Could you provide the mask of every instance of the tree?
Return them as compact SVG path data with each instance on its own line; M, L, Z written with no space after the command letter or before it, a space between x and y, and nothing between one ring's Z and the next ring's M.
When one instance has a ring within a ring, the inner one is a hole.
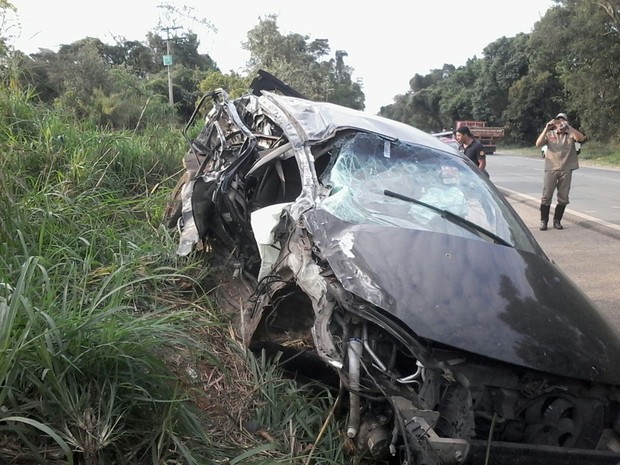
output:
M199 54L198 49L200 43L196 34L192 32L175 36L168 39L150 31L147 35L147 42L157 65L157 69L162 69L162 57L167 53L169 44L171 54L174 56L174 65L205 71L218 70L217 66L208 54Z
M466 64L456 69L452 68L451 70L444 65L442 77L436 84L440 91L439 118L442 123L441 127L453 127L455 121L460 120L474 119L474 106L476 79L479 74L481 66L481 61L475 57L466 61Z
M165 35L166 39L170 37L169 31L181 31L175 35L188 35L193 33L191 26L198 27L212 32L217 33L217 28L206 18L198 18L196 9L185 5L181 6L177 6L167 2L163 2L156 7L160 9L160 15L154 32Z
M417 74L410 80L410 88L404 98L395 98L394 104L381 108L380 115L400 121L428 131L437 131L447 127L452 127L457 119L473 119L473 110L474 88L480 67L480 60L474 58L467 61L466 65L456 68L452 65L446 64L440 69L431 70L429 74L424 76ZM400 108L403 104L407 108Z
M200 83L210 71L202 71L181 66L177 66L172 69L171 74L173 86L173 91L174 105L176 113L181 121L185 121L190 117L194 110L197 100L201 97L199 87ZM168 98L168 80L164 71L154 76L149 80L149 87L151 91L159 95Z
M347 55L345 51L338 51L335 58L324 59L331 53L327 39L316 39L311 41L308 36L297 34L282 35L279 30L276 15L269 15L265 18L261 18L256 26L247 33L248 40L242 45L251 55L246 67L249 74L255 74L260 68L268 71L312 100L327 101L358 109L364 109L364 99L361 83L351 80L352 68L346 65L344 60Z
M63 90L62 85L62 77L60 74L61 67L58 63L58 57L56 53L47 49L40 49L38 53L27 56L20 52L15 52L15 58L21 71L21 80L23 85L32 88L39 99L44 102L51 102L56 98L60 96Z
M417 124L424 128L438 120L445 124L460 119L480 119L495 125L508 125L511 137L517 141L530 143L544 123L560 111L568 112L573 122L587 132L589 137L602 139L620 136L620 132L614 123L620 119L620 71L616 65L620 60L620 0L556 0L556 6L550 9L535 26L532 34L519 34L512 38L502 37L485 47L482 59L471 58L465 67L454 70L434 70L426 76L416 75L411 79L409 91L403 96L397 96L393 104L382 108L380 114L402 121Z
M133 40L129 41L121 37L115 37L116 44L114 45L115 58L112 62L114 65L121 66L131 69L138 77L145 78L150 75L161 71L161 60L155 55L155 51L145 43Z
M199 89L203 94L214 91L216 89L221 88L225 90L231 98L235 98L241 96L248 90L251 79L248 77L242 77L236 73L224 74L218 71L213 71L208 73L205 77L199 84Z
M92 107L88 116L97 126L120 130L125 129L141 130L150 125L159 125L163 122L172 120L174 110L168 105L166 97L162 95L153 93L146 81L137 77L129 68L116 67L109 70L109 78L112 85L107 94L100 89L94 89Z
M561 88L557 80L548 72L535 72L522 77L511 86L508 97L508 104L504 112L504 123L510 130L509 136L513 141L533 145L543 125L558 113L548 114L548 102L553 102L557 95L561 92Z
M6 53L8 49L7 45L12 37L12 30L17 27L17 20L15 16L16 8L7 0L0 0L0 56Z
M600 0L595 3L602 8L609 17L612 26L616 33L620 33L620 2L617 0Z
M566 8L572 13L570 25L572 32L565 47L565 53L559 67L560 79L565 88L569 104L567 110L577 116L582 124L584 132L599 139L620 138L620 131L617 126L617 122L620 118L620 71L617 65L620 60L620 35L617 21L620 2L589 0L573 1L566 1Z
M513 84L528 73L528 65L529 57L527 45L529 38L528 34L520 34L511 38L502 37L484 48L480 71L477 77L473 97L473 115L475 119L484 120L490 125L500 125L503 120L503 112L508 104L509 90Z
M362 88L362 83L359 81L353 82L352 77L353 70L350 66L346 65L344 59L349 55L344 51L341 50L337 51L335 60L330 60L328 64L327 74L331 77L331 92L328 92L326 100L340 105L347 106L354 109L361 110L365 109L365 97Z
M55 82L55 87L60 89L60 100L65 107L73 109L78 117L86 117L90 112L96 90L108 94L112 86L108 73L110 66L101 56L99 47L102 42L98 39L86 38L72 44L61 46L58 53L58 61L59 67L53 70L56 73L52 75Z

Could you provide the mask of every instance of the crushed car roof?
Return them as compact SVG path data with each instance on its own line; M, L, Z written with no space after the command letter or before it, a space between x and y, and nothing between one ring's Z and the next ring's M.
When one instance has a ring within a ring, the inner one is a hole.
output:
M403 123L326 102L318 102L284 96L271 92L264 91L260 102L267 107L289 137L293 135L289 133L292 129L305 140L314 141L323 140L332 136L335 132L345 129L355 129L375 133L384 137L411 143L423 145L452 153L443 142L423 131ZM293 128L288 118L294 119L297 126ZM279 111L285 113L278 116Z

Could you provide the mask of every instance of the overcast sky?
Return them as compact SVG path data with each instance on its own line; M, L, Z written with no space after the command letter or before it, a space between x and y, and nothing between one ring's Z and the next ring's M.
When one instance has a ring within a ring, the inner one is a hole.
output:
M521 32L530 33L534 25L553 4L553 0L483 0L407 1L387 0L366 2L345 0L314 0L302 2L287 0L240 0L224 2L189 0L173 1L167 3L192 7L197 16L208 19L217 29L217 33L198 25L190 27L198 35L201 43L200 52L209 54L224 73L233 70L242 72L249 55L240 48L249 30L268 14L277 14L280 34L299 33L314 39L328 39L332 54L338 49L349 53L345 62L354 69L353 78L362 78L367 111L377 113L382 106L392 103L394 95L407 93L409 80L417 73L424 75L446 63L460 66L474 56L482 57L482 48L501 37L512 37ZM147 32L154 29L162 12L157 6L165 2L157 0L9 0L16 8L22 26L13 45L28 54L43 48L57 50L59 46L87 37L96 37L112 45L116 36L131 40L145 41Z

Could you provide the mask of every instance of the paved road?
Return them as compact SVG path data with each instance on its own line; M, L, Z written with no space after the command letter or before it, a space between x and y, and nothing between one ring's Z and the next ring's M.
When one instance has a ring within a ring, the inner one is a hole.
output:
M574 172L569 204L568 208L576 215L585 220L601 224L620 234L620 170L609 169L586 166L582 163L580 169ZM544 167L544 159L535 157L523 157L497 154L488 157L488 169L495 184L508 191L512 191L529 199L539 202L541 193Z
M596 186L600 187L601 181L609 173L597 174L598 169L581 169L575 174L573 187L571 191L571 203L562 222L566 229L559 231L552 228L546 231L539 231L539 198L542 180L542 170L535 171L533 176L523 172L519 173L518 165L525 169L531 169L532 158L500 156L493 155L488 161L491 178L506 197L529 228L547 255L583 290L620 330L620 218L616 218L616 209L612 208L592 212L587 205L597 195L587 191L593 187L585 182L596 182ZM620 171L602 170L611 172L610 179L617 179L615 195L609 195L609 205L620 202ZM595 171L593 175L586 172ZM577 195L578 190L584 191ZM598 215L607 219L602 219Z

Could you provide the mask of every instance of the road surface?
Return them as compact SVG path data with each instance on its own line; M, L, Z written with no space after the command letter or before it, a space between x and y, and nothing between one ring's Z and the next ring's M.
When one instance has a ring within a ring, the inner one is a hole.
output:
M620 234L620 170L585 166L582 161L580 169L574 172L568 207L574 215L578 216L584 220L599 223ZM535 201L539 203L541 193L544 168L544 159L536 157L523 157L497 154L488 157L487 168L494 183L507 191L515 192L520 196Z

